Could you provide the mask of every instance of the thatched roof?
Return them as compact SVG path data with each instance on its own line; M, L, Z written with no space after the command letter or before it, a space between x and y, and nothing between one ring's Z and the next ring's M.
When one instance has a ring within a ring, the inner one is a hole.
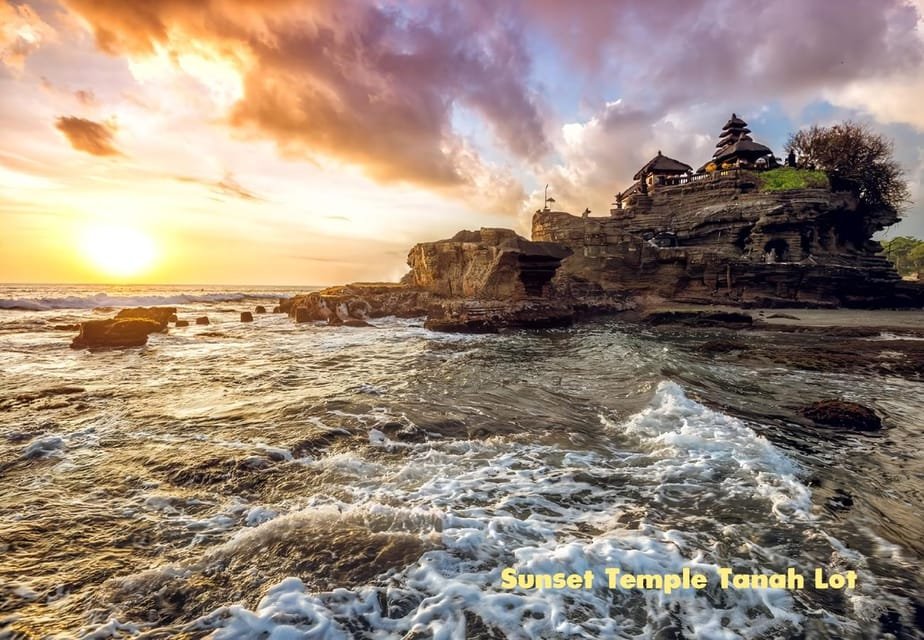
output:
M657 155L647 163L633 176L633 180L639 180L650 173L683 173L693 170L691 166L663 155L659 150Z
M731 117L723 127L722 130L725 131L734 128L743 128L747 126L747 123L740 118L734 113L733 113Z

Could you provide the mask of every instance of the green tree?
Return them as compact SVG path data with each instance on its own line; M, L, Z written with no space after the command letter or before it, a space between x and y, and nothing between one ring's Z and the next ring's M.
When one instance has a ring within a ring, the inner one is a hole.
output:
M924 241L905 236L900 236L881 244L887 257L895 266L896 270L902 275L907 275L924 270Z
M893 145L890 140L872 131L867 125L846 121L829 127L814 126L799 131L791 135L786 145L786 150L795 152L800 168L811 168L825 171L836 185L839 180L847 181L856 186L861 202L873 208L885 207L897 212L905 208L910 201L910 194L903 170L893 156Z

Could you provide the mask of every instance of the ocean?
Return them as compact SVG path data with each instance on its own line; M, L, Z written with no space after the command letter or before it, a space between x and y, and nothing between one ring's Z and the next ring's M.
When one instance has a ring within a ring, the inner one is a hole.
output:
M647 638L924 638L924 385L918 376L802 366L703 351L703 342L728 337L724 330L655 329L609 317L565 329L478 335L441 334L424 329L422 320L376 318L373 329L296 324L284 314L256 315L254 323L240 323L239 313L307 288L34 286L5 285L0 297L0 637L111 638ZM93 352L68 348L76 330L61 327L136 305L176 305L180 319L207 315L212 323L152 335L145 347ZM742 574L856 572L854 590L721 589L718 572L729 567ZM858 433L804 426L797 407L826 398L846 398L874 408L886 424L881 432ZM707 588L673 590L609 588L606 568L637 574L703 573L710 579ZM525 574L592 574L591 588L504 588L502 570ZM818 335L772 335L753 330L744 339L772 346L774 340L819 341Z

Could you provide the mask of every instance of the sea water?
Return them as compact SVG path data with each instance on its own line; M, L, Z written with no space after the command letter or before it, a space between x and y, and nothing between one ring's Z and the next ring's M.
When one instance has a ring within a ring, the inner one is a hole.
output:
M293 292L284 288L150 287L7 287L0 290L0 633L51 637L380 638L921 638L924 387L919 379L788 369L777 364L712 358L694 348L709 336L689 332L653 333L615 319L592 321L568 329L469 336L428 332L420 320L378 319L367 329L293 323L285 314L256 315L253 323L239 323L239 313ZM120 306L177 305L179 317L209 316L211 323L152 335L146 347L96 352L70 350L68 323L111 316ZM799 426L796 409L809 401L843 396L876 408L888 427L880 434L844 434ZM743 574L856 572L855 590L721 589L718 578L726 567ZM707 587L671 590L609 588L611 571L632 574L705 574ZM505 588L503 570L528 575L591 575L590 588Z

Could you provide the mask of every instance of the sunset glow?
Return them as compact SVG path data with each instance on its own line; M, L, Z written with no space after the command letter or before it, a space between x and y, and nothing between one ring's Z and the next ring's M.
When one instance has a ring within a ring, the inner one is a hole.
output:
M152 266L158 251L152 238L137 229L113 226L95 226L85 230L81 238L81 247L86 257L104 276L125 277L141 275Z
M560 209L606 215L614 196L658 149L698 165L713 154L715 123L738 111L778 155L792 130L848 119L864 122L894 141L916 202L889 235L924 235L924 125L918 105L924 98L922 0L746 3L728 1L676 3L450 2L428 3L321 1L118 2L113 0L0 0L0 206L6 243L0 255L0 281L106 282L133 269L135 276L176 283L331 284L354 280L390 280L405 274L407 250L417 242L449 237L462 228L509 227L528 235L531 213L541 205L546 183ZM73 229L86 229L103 217L131 214L131 226L162 234L171 258L129 268L127 259L69 258Z

